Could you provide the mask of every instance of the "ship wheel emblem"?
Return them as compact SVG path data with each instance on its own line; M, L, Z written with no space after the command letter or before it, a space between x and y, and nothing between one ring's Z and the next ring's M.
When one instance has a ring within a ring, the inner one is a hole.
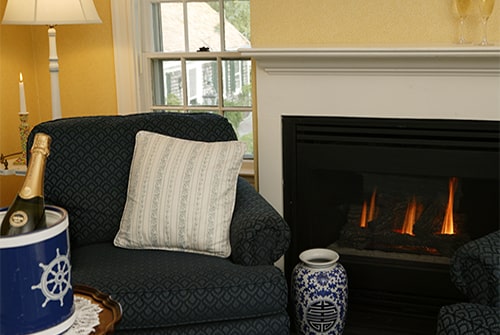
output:
M60 255L58 247L56 250L56 257L47 265L40 263L39 265L43 270L41 277L40 283L31 287L32 291L39 288L46 299L41 306L45 308L48 302L59 300L60 302L60 306L64 306L63 300L71 285L71 268L68 255ZM69 248L68 253L69 255Z

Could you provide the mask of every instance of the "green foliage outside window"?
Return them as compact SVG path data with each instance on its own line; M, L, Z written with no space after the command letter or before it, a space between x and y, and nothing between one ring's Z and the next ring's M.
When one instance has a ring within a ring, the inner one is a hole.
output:
M224 3L225 18L233 25L236 27L239 32L249 40L250 40L250 9L249 0L225 0ZM218 3L214 2L209 2L209 5L215 10L219 13L219 8Z

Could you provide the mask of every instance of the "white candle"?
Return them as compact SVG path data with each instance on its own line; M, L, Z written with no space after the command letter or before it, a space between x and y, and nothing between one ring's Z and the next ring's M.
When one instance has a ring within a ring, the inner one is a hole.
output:
M19 114L28 114L26 108L26 103L24 87L23 78L22 73L20 73L19 91L20 97L20 110Z

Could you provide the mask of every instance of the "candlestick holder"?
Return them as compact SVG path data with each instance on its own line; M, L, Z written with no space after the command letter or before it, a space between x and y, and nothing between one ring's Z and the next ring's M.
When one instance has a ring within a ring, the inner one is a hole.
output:
M26 165L27 161L26 159L27 141L29 133L28 117L28 113L19 113L20 122L19 129L20 138L22 150L22 154L12 163L15 165Z

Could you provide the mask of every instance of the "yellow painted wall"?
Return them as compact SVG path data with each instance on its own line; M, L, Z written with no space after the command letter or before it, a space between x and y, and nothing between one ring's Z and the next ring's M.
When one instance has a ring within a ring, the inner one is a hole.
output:
M454 11L453 0L271 0L251 0L251 18L252 46L256 48L281 47L318 47L388 45L451 45L458 39L458 21ZM473 0L470 16L466 21L467 39L477 44L480 40L481 27L478 15L477 0ZM489 39L496 44L500 44L500 1L497 1L494 11L489 23Z
M117 114L116 92L110 4L109 0L93 0L103 24L89 25L68 25L57 26L57 47L60 69L59 77L62 115L68 117L88 115ZM0 152L5 154L21 151L21 146L18 133L19 91L18 85L19 71L23 73L30 127L51 118L50 76L48 69L48 39L46 26L0 25ZM0 207L8 205L22 183L23 177L2 176L0 180ZM0 0L0 17L2 19L7 0Z

